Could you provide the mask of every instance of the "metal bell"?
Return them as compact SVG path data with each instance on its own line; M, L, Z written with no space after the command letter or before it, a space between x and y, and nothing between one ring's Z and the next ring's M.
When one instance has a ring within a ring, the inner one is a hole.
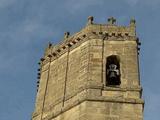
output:
M116 73L113 71L112 71L109 76L109 78L116 78Z

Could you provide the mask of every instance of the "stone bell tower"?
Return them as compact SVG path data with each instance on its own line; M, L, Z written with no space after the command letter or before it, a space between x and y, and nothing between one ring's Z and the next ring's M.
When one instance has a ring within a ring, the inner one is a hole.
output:
M40 61L40 67L38 75L39 81L37 81L37 87L38 85L37 94L35 108L34 112L32 116L32 120L143 120L143 110L144 102L141 98L142 94L142 89L140 84L139 71L139 66L138 62L139 58L139 47L140 43L136 35L135 28L136 27L134 18L130 20L130 24L127 26L118 26L116 23L116 19L112 17L108 19L108 23L104 24L98 24L94 23L92 16L89 16L87 24L81 31L71 36L66 31L63 41L56 45L49 44L45 51L44 57Z

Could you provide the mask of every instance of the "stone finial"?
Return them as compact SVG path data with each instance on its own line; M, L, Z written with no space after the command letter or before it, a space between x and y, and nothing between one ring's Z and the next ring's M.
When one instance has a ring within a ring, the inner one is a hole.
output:
M116 19L114 17L110 17L109 19L108 17L108 24L113 25L116 23Z
M93 24L94 17L93 16L89 16L88 18L88 22L87 25Z
M133 17L130 21L130 25L135 25L136 23L136 21Z
M67 39L69 37L70 33L71 32L65 32L64 35L64 39Z
M48 44L48 48L51 48L52 44L50 41Z
M48 55L51 51L52 46L53 46L51 42L49 42L46 47L45 49L45 53L44 56ZM42 58L41 61L43 61Z

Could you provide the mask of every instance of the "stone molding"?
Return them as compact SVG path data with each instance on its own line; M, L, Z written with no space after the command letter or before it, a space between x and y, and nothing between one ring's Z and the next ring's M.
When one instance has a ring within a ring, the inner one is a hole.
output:
M88 90L92 90L94 89L98 90L99 88L99 90L110 91L140 91L142 90L141 87L133 88L122 88L118 87L120 88L106 87L106 86L104 87L100 85L97 86L93 85L89 84L91 85L86 85L86 87L84 88L79 89L79 92L78 93L76 92L71 95L72 96L66 97L64 104L69 100L73 98L74 99L75 99L74 102L70 102L70 104L66 105L63 107L62 107L60 111L56 111L53 115L53 112L52 115L47 116L47 118L42 119L44 120L48 120L52 118L54 118L60 114L61 114L66 111L85 101L91 101L108 102L122 103L135 104L144 104L144 100L140 99L129 98L115 97L111 97L95 95L93 96L89 94ZM53 109L56 105L62 104L62 102L64 101L60 100L58 102L51 106L49 107L51 108L45 109L44 108L44 112L47 113ZM32 118L33 118L39 115L41 113L33 113ZM76 100L74 97L77 96L76 98L77 98Z
M41 67L45 65L50 61L50 57L51 57L51 61L53 61L60 57L61 55L65 54L68 50L68 49L72 50L77 47L81 45L83 43L90 40L97 39L102 39L103 36L104 38L105 33L99 36L97 33L93 33L97 35L95 35L91 36L93 35L87 36L86 38L80 39L81 40L77 41L73 44L72 42L76 40L74 40L69 42L70 43L60 45L57 47L51 47L46 53L45 51L45 55L42 59L41 57L40 65L41 63ZM117 36L119 37L115 36L108 36L107 38L106 36L104 40L113 41L123 41L127 40L126 41L128 40L133 41L131 40L136 41L137 41L137 38L134 36L123 36L121 37Z

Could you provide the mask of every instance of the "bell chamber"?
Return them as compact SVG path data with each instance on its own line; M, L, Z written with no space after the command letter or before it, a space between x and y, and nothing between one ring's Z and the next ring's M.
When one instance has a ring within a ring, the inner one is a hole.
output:
M111 86L116 85L120 85L121 84L120 77L120 66L119 61L120 61L118 56L114 55L110 55L112 56L107 57L106 72L106 85L113 85Z

